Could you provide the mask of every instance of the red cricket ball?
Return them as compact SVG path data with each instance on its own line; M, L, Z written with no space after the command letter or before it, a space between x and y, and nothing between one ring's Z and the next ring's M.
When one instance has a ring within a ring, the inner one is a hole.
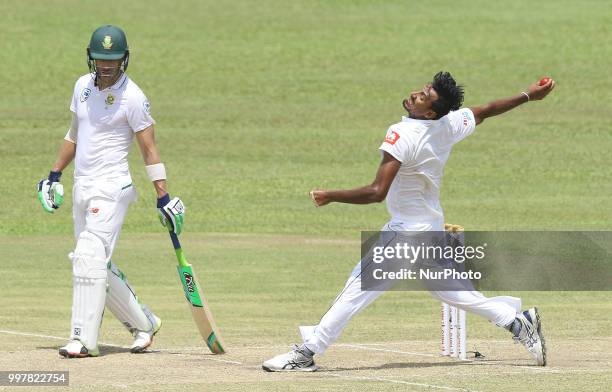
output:
M542 86L548 83L552 79L549 77L545 77L541 79L538 84L540 86Z

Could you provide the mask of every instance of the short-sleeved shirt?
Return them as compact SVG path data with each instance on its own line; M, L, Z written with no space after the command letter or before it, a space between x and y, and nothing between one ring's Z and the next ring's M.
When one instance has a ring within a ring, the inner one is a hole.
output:
M74 174L76 178L101 178L130 177L128 162L128 155L135 133L143 130L155 123L151 115L149 102L142 91L126 74L122 75L114 85L101 91L94 84L94 80L91 74L86 74L78 79L75 85L70 110L76 115L78 122L78 130L76 144L75 169Z
M392 183L386 198L387 208L391 216L391 221L405 231L443 230L444 220L443 211L439 201L441 184L444 169L453 145L462 140L473 132L476 125L474 115L470 109L465 108L452 112L438 120L419 120L403 117L402 121L390 127L380 148L402 163Z

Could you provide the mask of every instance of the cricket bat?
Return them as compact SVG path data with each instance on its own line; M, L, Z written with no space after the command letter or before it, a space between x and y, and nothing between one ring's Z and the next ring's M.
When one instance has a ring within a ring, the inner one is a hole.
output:
M224 345L222 341L218 330L209 307L194 273L192 265L188 263L184 255L178 238L175 233L170 232L170 236L174 247L178 262L177 268L187 301L192 313L193 318L202 336L211 352L217 354L221 354L225 353Z

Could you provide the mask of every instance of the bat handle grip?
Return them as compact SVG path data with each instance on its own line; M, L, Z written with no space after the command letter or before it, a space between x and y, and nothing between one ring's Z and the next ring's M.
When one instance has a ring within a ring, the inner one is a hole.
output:
M176 250L180 249L181 247L178 237L175 233L171 232L169 232L170 237L174 248Z

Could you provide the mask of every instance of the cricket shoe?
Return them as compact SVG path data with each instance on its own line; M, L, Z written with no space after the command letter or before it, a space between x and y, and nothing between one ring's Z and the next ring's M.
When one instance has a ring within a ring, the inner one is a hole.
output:
M88 349L78 340L71 340L69 343L59 349L59 355L60 355L66 358L76 358L95 357L99 356L99 351L97 347L93 350Z
M162 320L154 314L152 312L146 305L142 305L142 308L146 316L151 323L152 329L148 331L144 331L136 330L134 334L134 340L130 348L131 353L142 353L152 344L154 335L160 330L162 324Z
M314 362L313 358L314 354L303 345L301 346L294 345L292 351L287 353L278 355L264 362L262 365L263 370L270 372L287 372L291 371L298 372L313 372L317 370L317 367Z
M516 316L515 323L520 323L518 331L513 338L516 343L520 343L530 352L537 362L538 366L546 366L546 347L541 325L541 320L536 307L527 310Z

